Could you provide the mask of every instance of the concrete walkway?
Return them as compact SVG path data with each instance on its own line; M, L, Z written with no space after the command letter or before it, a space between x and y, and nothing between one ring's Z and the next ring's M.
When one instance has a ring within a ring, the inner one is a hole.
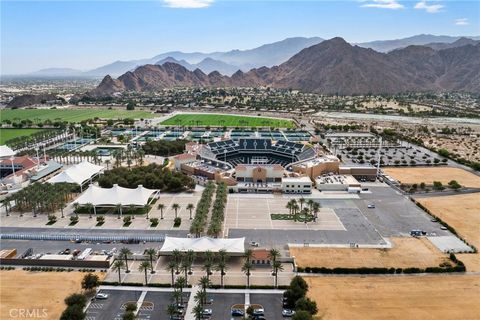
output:
M147 291L142 291L142 292L137 302L137 309L135 311L135 315L138 315L139 312L144 300L147 293Z
M195 320L195 315L193 311L193 310L195 306L195 302L194 298L198 291L199 292L201 289L201 287L196 285L192 287L190 294L185 316L185 320Z

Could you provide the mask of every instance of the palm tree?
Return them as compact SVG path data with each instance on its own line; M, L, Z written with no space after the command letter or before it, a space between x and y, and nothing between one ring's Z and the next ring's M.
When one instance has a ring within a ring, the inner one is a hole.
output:
M315 202L316 201L311 200L313 199L308 199L307 201L307 205L309 208L311 212L313 207L313 206Z
M176 274L179 274L179 268L181 263L182 257L182 253L177 249L176 249L172 251L172 259L175 263L176 267Z
M253 267L253 264L248 260L246 260L242 266L241 270L246 274L247 278L247 285L248 289L250 285L250 278L251 272L250 272Z
M177 309L175 305L171 304L169 304L167 308L167 314L169 315L169 319L171 319L176 315L177 311Z
M165 207L165 205L161 203L159 204L158 204L157 208L158 206L158 208L161 212L161 219L164 219L163 215L163 211Z
M246 261L250 262L252 257L253 257L253 251L250 249L246 249L244 253L244 257L246 260Z
M186 279L182 276L178 276L175 282L175 287L179 290L181 294L180 298L181 302L182 305L183 303L183 289L186 285Z
M155 249L153 248L149 248L145 250L145 255L146 253L149 257L150 264L151 268L151 272L152 274L156 272L153 269L153 258L156 257L157 253Z
M124 260L125 261L126 273L128 273L130 272L128 266L128 256L132 254L131 250L125 247L120 250L120 258Z
M319 210L320 212L321 205L319 203L315 202L313 205L312 212L313 210L314 217L314 221L316 222L318 215Z
M186 208L188 211L189 209L190 215L190 220L192 220L192 210L194 209L194 205L190 203L189 203Z
M189 272L191 275L192 271L192 267L196 257L196 253L192 250L187 250L185 257L187 261L188 260L189 268Z
M202 291L203 291L206 293L207 286L208 288L211 284L211 282L209 278L205 276L204 276L199 279L199 283L198 284L202 287Z
M120 219L122 215L122 206L120 203L116 205L115 208L117 210L118 214L118 219Z
M172 297L175 302L176 307L180 302L180 301L182 298L182 293L178 290L175 288L172 294Z
M207 250L204 255L204 264L202 268L206 273L206 277L209 279L210 274L211 276L211 272L213 265L213 254L212 252Z
M272 248L269 252L268 256L271 261L272 265L275 263L280 256L280 252L276 249Z
M170 260L167 265L166 270L170 271L171 275L171 284L173 287L174 283L174 274L177 267L177 265L174 260Z
M84 206L89 214L89 218L92 218L92 212L91 212L93 208L93 204L91 203L86 203Z
M197 303L203 307L204 306L206 302L207 296L206 292L205 292L202 290L199 291L198 290L194 297L194 299Z
M175 213L175 218L177 218L177 212L179 208L180 210L180 205L176 203L172 204L172 209L174 209Z
M105 159L106 169L109 170L109 166L111 163L111 162L108 158L106 161Z
M145 285L148 285L147 271L153 267L149 261L142 261L140 265L138 270L144 272L145 281Z
M298 200L300 205L300 210L304 209L303 208L303 206L306 200L304 200L306 199L302 197Z
M224 285L224 277L226 274L226 270L228 269L226 261L226 259L222 258L221 259L220 255L216 265L216 270L220 272L221 280L221 287L225 286Z
M203 316L203 306L201 304L198 304L193 308L193 312L195 316L195 320L201 320Z
M123 261L121 260L116 260L113 265L113 270L116 271L114 270L118 271L118 283L121 284L121 270L125 265Z
M76 215L77 218L78 216L78 210L80 205L78 204L80 203L75 202L73 205L75 215Z
M273 272L275 277L275 287L279 286L278 285L278 272L284 270L283 267L282 263L280 261L276 261L272 263L273 268Z

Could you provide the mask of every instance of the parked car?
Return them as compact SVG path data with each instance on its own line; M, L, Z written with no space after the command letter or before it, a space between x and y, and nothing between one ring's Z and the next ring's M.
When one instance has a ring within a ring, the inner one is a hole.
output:
M264 310L263 308L256 308L258 309L254 309L252 313L253 316L263 316L265 311Z
M440 229L443 230L448 230L448 228L444 226L441 226Z
M258 315L260 316L255 316L251 319L256 320L266 320L266 318L262 315Z
M295 311L290 309L283 309L282 312L282 316L285 317L292 317L295 313Z
M254 241L252 241L251 240L250 245L254 247L259 247L259 243Z
M375 208L375 204L369 204L366 206L370 209L371 209Z
M243 317L244 315L244 311L240 309L232 309L231 311L231 315L234 316L239 316Z
M109 295L105 293L97 293L96 295L96 299L107 299Z
M208 316L212 315L213 311L212 309L204 309L202 313L202 315L207 316Z

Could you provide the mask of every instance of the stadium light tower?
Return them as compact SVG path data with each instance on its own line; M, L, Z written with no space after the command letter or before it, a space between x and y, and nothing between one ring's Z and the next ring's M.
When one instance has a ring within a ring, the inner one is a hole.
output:
M380 137L379 140L378 157L377 162L376 179L377 181L379 177L381 155L382 141L382 137Z

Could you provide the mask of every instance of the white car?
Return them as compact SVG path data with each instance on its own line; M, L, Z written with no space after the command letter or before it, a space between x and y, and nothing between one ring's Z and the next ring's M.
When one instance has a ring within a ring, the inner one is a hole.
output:
M208 316L212 315L213 312L212 309L204 309L202 313L203 315L207 315Z
M369 204L368 203L367 208L371 209L375 208L375 204Z
M105 293L100 293L96 294L96 299L107 299L109 295Z
M253 241L249 243L251 244L250 245L254 247L259 247L259 243L254 241Z

